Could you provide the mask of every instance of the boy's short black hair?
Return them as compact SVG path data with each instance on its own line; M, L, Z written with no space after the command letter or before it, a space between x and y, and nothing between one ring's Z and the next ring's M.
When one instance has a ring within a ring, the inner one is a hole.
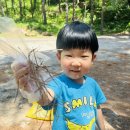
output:
M79 48L82 49L91 49L89 50L93 53L97 52L99 47L97 37L95 33L91 28L91 27L84 23L77 21L74 22L72 22L72 23L65 26L60 30L57 37L56 46L57 49L64 49L66 50Z

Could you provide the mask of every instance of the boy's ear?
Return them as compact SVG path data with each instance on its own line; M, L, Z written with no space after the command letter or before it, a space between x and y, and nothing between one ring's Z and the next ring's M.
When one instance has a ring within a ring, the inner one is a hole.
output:
M56 55L58 60L60 61L61 59L61 52L57 52Z
M93 54L92 61L95 61L97 55L95 54Z

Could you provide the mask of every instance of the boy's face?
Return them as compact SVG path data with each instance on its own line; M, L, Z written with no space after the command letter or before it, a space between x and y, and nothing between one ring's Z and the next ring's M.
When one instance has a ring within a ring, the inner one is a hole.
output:
M91 51L87 49L84 50L80 49L72 49L68 50L64 50L60 52L57 53L57 56L61 65L62 69L67 76L79 83L83 83L83 76L88 73L88 72L92 65L94 60L96 57L96 55L91 53Z

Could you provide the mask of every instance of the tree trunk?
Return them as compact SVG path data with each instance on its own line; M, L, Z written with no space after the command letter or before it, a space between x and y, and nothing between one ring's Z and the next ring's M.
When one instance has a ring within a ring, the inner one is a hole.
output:
M102 35L104 32L104 16L105 4L105 0L102 0L102 5L101 18L101 25L100 34Z
M130 6L130 0L126 0L128 1L128 5Z
M26 19L26 3L25 5L26 1L27 0L23 0L23 14Z
M93 22L94 12L94 0L90 0L91 8L90 18L91 20L91 26L93 26Z
M19 8L20 12L19 10L20 14L20 20L24 19L23 18L23 13L22 4L22 0L19 0Z
M59 8L59 13L61 13L61 0L59 0L59 4L58 2Z
M12 8L12 10L14 11L14 15L15 13L14 2L14 0L11 0Z
M75 21L75 0L73 0L73 10L72 21Z
M66 0L66 24L68 24L68 0Z
M5 0L6 14L8 15L9 14L8 7L7 0Z
M31 4L30 10L32 18L33 18L33 0L30 0L30 6Z
M5 16L3 5L2 1L0 0L0 13L3 15L1 16Z
M85 19L87 10L86 9L87 3L84 3L84 7L83 18L83 22L84 20Z
M46 12L45 7L45 0L42 0L42 12L43 20L43 24L47 24Z
M34 16L35 11L36 7L36 4L37 0L32 0L30 1L31 7L31 11L32 19Z
M50 0L47 1L49 7L50 4Z

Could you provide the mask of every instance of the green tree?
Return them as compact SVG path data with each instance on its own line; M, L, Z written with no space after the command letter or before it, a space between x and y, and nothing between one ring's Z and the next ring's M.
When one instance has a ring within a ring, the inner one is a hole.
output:
M59 0L58 4L59 6L59 13L61 13L61 0Z
M14 11L14 15L15 13L14 2L15 4L14 0L11 0L12 10Z
M69 13L68 6L68 0L66 0L66 25L68 22L68 11Z
M23 9L22 4L22 0L19 0L19 7L20 19L21 21L23 18Z
M9 12L8 7L7 0L5 0L5 6L6 10L5 8L6 11L5 11L8 16Z
M100 33L103 34L104 32L104 16L105 4L105 0L102 0L102 4L101 17L101 26Z
M91 22L91 26L93 26L94 21L93 23L94 11L94 0L90 0L91 9L90 9L91 11L90 16Z
M73 10L72 17L72 21L75 21L75 4L76 4L75 0L73 0Z
M34 15L36 7L37 0L30 0L30 4L32 6L30 8L32 17L33 19Z
M46 12L45 5L45 0L42 0L42 12L43 20L43 24L47 24Z
M0 1L0 13L2 16L6 16L5 15L3 4L3 1L1 0Z

